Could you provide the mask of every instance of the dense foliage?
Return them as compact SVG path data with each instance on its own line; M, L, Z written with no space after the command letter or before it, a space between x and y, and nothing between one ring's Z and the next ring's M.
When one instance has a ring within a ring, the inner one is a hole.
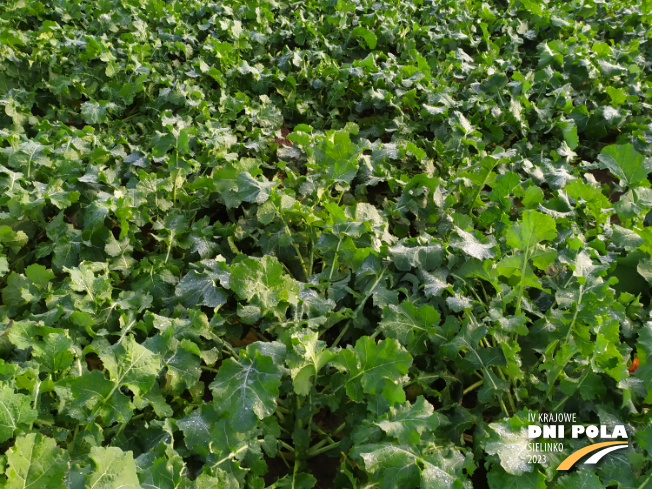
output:
M649 320L652 233L645 218L652 205L652 94L650 1L418 0L224 0L214 3L192 0L7 0L0 5L0 290L0 486L10 488L355 488L652 488L652 324ZM549 454L547 464L529 464L525 447L528 412L576 412L584 423L625 424L632 443L600 464L563 474L555 466L586 440L566 440L565 453Z

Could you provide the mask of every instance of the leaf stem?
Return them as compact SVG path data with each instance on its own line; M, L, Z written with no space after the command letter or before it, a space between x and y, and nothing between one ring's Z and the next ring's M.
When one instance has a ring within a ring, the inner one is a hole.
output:
M317 445L308 450L307 455L310 457L312 457L331 450L331 449L335 448L340 445L340 441L336 441L338 442L331 443L325 446L324 446L317 448ZM325 442L327 440L321 440Z
M340 237L336 248L334 253L333 260L331 265L331 269L329 275L328 280L329 284L331 282L336 263L337 263L337 255L341 245L342 239L341 237Z
M76 444L76 438L79 431L79 429L81 425L79 424L78 423L75 427L74 433L73 434L73 438L71 442L71 444L68 451L69 451L71 455L74 453L74 449Z
M33 402L33 410L37 412L38 414L38 402L40 390L41 381L39 379L35 387L34 397ZM31 431L33 425L33 421L32 421L29 426Z
M309 274L306 278L306 280L308 280L308 276L312 275L313 271L314 263L314 249L312 244L312 240L311 239L310 251L309 266L308 270Z
M363 308L366 302L371 296L376 287L385 274L385 269L383 269L379 275L371 288L364 298L355 310L353 314L332 345L333 347L337 346L339 342L345 334L349 327L352 322Z
M578 300L573 317L563 344L567 344L570 339L570 336L576 322L578 314L583 297L584 289L584 285L582 284L579 289L579 296Z
M528 254L529 248L524 251L524 255L523 262L521 269L521 274L520 278L519 285L518 299L516 307L516 314L517 316L521 314L521 304L524 291L525 276L527 265L529 259Z
M571 334L577 319L578 314L581 304L583 297L584 285L580 285L578 301L577 302L574 314L564 341L560 347L560 349L569 342ZM567 363L569 362L572 356L571 355L550 382L549 387L546 394L546 399L549 398L555 385L557 378L562 372Z
M570 397L570 395L568 395L563 399L553 408L552 412L555 412L562 407L565 403ZM587 370L579 380L577 389L579 389L588 376L590 370Z
M638 488L639 489L645 489L645 487L647 484L652 478L652 474L650 474L647 478Z
M211 468L214 468L220 465L226 461L232 459L237 455L243 451L249 448L249 445L243 445L245 446L239 448L237 451L229 453L230 454L225 457L224 457L214 464Z
M168 248L165 260L164 264L165 263L167 263L169 258L172 246L172 241L174 237L175 233L175 231L173 230L171 230L171 234L168 243Z
M304 281L307 281L308 275L308 270L305 262L299 248L297 244L293 240L292 245L294 249L301 264L304 275ZM283 218L283 222L285 230L290 237L294 234L290 230L287 223Z
M477 200L480 194L493 170L498 164L499 160L496 160L493 166L489 168L482 182L478 187L478 189L475 193L472 200L471 199L470 205L469 216L473 218L473 210L475 201Z

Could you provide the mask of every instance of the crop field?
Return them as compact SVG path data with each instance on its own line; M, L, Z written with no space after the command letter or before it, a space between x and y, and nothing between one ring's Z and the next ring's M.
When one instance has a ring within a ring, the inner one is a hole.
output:
M15 489L373 489L652 489L652 226L652 0L221 0L2 0L0 12L0 488Z

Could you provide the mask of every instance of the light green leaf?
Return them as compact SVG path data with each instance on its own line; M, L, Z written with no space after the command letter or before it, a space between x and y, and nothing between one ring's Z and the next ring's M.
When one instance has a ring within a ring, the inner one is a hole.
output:
M16 430L30 424L35 421L37 417L37 413L32 407L30 398L22 394L18 394L8 387L2 387L0 390L0 443L4 442L12 438Z
M348 395L352 399L359 402L363 399L362 394L383 394L391 404L405 402L405 395L400 380L407 372L412 363L412 356L394 339L390 338L377 343L367 336L363 336L356 343L355 347L342 350L334 362L338 368L347 372L345 387Z
M495 239L493 237L489 237L486 244L481 242L474 234L465 231L455 226L455 234L450 238L449 245L455 248L460 249L468 255L479 260L490 259L494 257L496 253L492 250L496 245Z
M515 475L508 473L499 465L495 463L487 475L487 480L489 485L489 489L520 489L524 488L533 489L546 489L546 478L540 471L527 472L520 475Z
M399 271L410 271L413 267L422 270L432 270L440 266L443 262L444 250L443 246L436 241L431 244L411 247L407 247L402 243L397 244L389 249L391 259Z
M414 488L431 489L452 489L460 486L455 483L464 479L461 470L464 458L448 449L439 449L426 455L419 452L418 448L412 445L401 445L386 443L376 443L356 446L352 449L352 456L362 460L365 469L373 475L374 480L379 481L381 489L393 489L398 487L408 489Z
M250 304L261 307L263 315L271 313L282 321L285 316L285 312L290 304L297 304L300 287L298 282L286 274L281 264L276 257L265 255L262 259L246 258L231 266L231 274L229 280L229 288L235 292L240 298L248 300Z
M598 157L601 168L605 168L625 182L626 186L631 188L640 185L646 187L651 186L647 180L647 176L652 170L652 162L648 158L636 151L630 143L622 145L611 145L604 148Z
M92 447L90 451L90 457L95 464L95 470L86 478L85 489L141 489L137 474L136 465L131 451L125 452L117 447Z
M97 370L85 373L81 376L64 381L60 384L65 388L69 383L73 397L70 409L72 415L81 421L89 422L97 416L101 417L105 423L122 422L128 421L134 415L130 398L121 392L121 387L127 387L135 396L143 396L153 387L160 369L160 358L147 348L137 343L132 336L126 336L118 344L110 346L102 344L98 348L99 356L105 369L109 374L109 379Z
M386 434L396 439L402 444L418 445L421 435L425 432L430 433L440 425L440 419L438 415L434 414L434 407L424 399L423 396L419 396L413 404L404 404L397 407L390 407L390 412L386 415L377 424Z
M278 396L281 376L281 370L272 357L262 354L256 349L255 344L247 346L246 351L241 350L238 359L229 358L223 362L214 381L210 385L213 395L213 401L216 409L221 413L228 416L234 429L244 432L256 426L257 419L261 420L273 413L276 408L276 400Z
M333 357L334 353L326 349L326 344L318 339L319 336L317 332L311 332L306 334L298 333L291 338L293 349L289 356L288 365L290 369L296 394L307 396L310 392L315 378L319 372Z
M359 26L352 30L352 36L358 36L362 37L365 41L368 47L373 50L376 48L377 42L377 36L373 32L366 28L361 26Z
M141 344L138 344L132 336L126 336L122 341L107 350L100 350L100 355L105 367L109 372L111 381L120 386L126 386L133 392L137 394L143 394L153 387L160 369L160 358Z
M389 305L383 309L383 316L381 321L378 326L386 338L396 338L414 354L423 353L427 347L427 341L431 335L437 335L437 327L440 321L440 314L431 305L424 305L418 308L410 302L406 301L398 305Z
M66 369L72 364L74 357L70 350L73 344L72 340L63 334L55 333L51 333L46 336L42 342L34 342L33 347L33 357L38 360L40 368L44 371L50 373L60 372Z
M28 266L25 270L25 274L30 281L35 285L40 288L46 288L48 283L55 278L54 273L49 269L41 265L37 264L33 264Z
M529 453L527 449L527 444L531 441L528 437L527 428L522 428L515 433L504 421L500 423L490 423L491 434L485 445L485 451L489 454L494 455L498 455L501 465L506 472L513 475L520 475L533 470L533 465L528 464L527 460Z
M88 294L91 300L96 301L99 299L111 299L112 288L110 280L107 277L107 267L106 263L94 262L82 262L79 267L69 268L64 269L70 274L71 288L76 291ZM101 275L96 276L95 273L102 271Z
M204 305L210 307L218 307L226 303L227 299L227 294L219 287L215 285L213 276L207 272L200 273L195 270L191 270L188 274L185 275L176 287L176 296L185 307L193 307L197 305Z
M524 212L520 221L518 224L512 224L508 230L507 235L507 245L511 247L527 251L542 241L549 240L554 240L557 236L555 219L550 216L537 211L528 209Z
M604 486L599 477L592 473L585 470L582 470L562 477L560 477L556 485L556 489L604 489Z
M317 163L324 171L326 178L334 182L349 184L355 177L358 170L358 159L359 149L357 145L351 142L350 135L347 131L338 131L333 133L330 137L324 140L321 145L315 148L315 159Z
M64 480L67 474L69 457L68 453L57 446L54 440L37 433L30 433L17 439L15 444L7 453L8 467L6 473L8 481L4 488L9 489L62 489L66 487Z

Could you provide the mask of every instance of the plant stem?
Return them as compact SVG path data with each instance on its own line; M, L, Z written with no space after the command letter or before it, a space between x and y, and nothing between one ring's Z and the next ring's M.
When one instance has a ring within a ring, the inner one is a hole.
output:
M298 246L295 242L292 242L292 245L301 264L304 275L304 281L307 281L308 275L308 270L305 262ZM288 224L283 219L283 225L284 223L285 230L290 237L294 234L290 230Z
M481 184L478 186L478 190L475 193L472 200L471 199L470 205L469 216L473 218L473 208L475 202L479 196L494 168L498 165L498 160L497 160L490 169L488 169L487 173Z
M175 233L175 231L171 229L171 233L168 244L168 248L165 260L165 263L167 263L169 258L172 246L172 241L174 237Z
M307 452L308 456L312 457L331 450L331 449L335 448L341 444L338 440L337 442L335 442L319 448L317 448L316 444L315 446Z
M34 394L33 405L33 410L38 413L38 403L40 388L41 382L39 379L36 385ZM29 426L31 430L33 426L33 422L32 421Z
M282 447L286 448L289 451L294 452L295 450L295 448L284 441L283 440L279 440L280 443Z
M74 453L74 449L76 444L76 438L79 431L80 425L81 424L77 424L75 427L74 433L73 434L73 438L71 442L71 444L68 450L71 455Z
M638 488L639 489L645 489L645 487L647 484L652 478L652 474L650 474L647 478Z
M307 281L308 277L308 276L312 275L313 271L314 261L314 250L312 245L312 241L311 239L310 252L309 266L308 270L309 274L306 278Z
M506 417L510 417L509 413L503 400L500 397L499 402L504 413Z
M483 379L474 383L463 390L463 395L465 395L484 384L484 379Z
M582 300L583 296L584 289L584 285L580 285L578 302L577 302L574 314L566 336L563 344L567 344L570 338L571 333L574 327L578 314Z
M301 462L300 459L300 453L298 453L296 446L293 448L294 454L294 464L292 481L291 488L295 489L295 485L296 477L299 472ZM296 413L300 411L301 407L301 400L299 396L296 397L295 425L295 431L303 429L303 423L301 419L296 415Z

